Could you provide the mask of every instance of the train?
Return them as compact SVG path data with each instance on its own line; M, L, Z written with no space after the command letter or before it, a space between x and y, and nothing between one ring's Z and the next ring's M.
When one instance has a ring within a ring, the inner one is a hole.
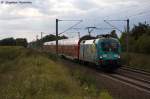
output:
M79 39L72 38L70 39L63 39L58 41L58 54L61 56L68 58L72 60L76 60L80 62L89 63L94 63L97 67L102 69L105 70L109 71L113 71L119 68L121 65L120 59L121 47L119 40L116 38L111 37L106 35L107 36L89 37L83 37ZM47 51L51 52L52 53L56 53L56 41L49 41L51 42L46 42L43 44L43 48Z

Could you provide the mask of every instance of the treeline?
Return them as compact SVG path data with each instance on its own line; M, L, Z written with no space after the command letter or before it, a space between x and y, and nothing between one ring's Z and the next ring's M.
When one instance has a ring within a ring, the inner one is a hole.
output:
M42 47L44 42L55 41L56 40L56 36L52 34L48 35L47 35L41 39L39 39L36 41L31 42L29 43L29 47L36 48L41 48ZM63 39L67 39L69 37L62 35L64 36L58 36L58 40Z
M24 38L19 38L15 39L11 37L12 38L7 38L0 40L0 46L22 46L27 47L28 43L26 39Z
M139 23L138 25L134 25L134 26L131 30L129 34L129 51L132 52L139 53L143 53L150 54L150 25L145 22L146 23ZM127 50L126 49L127 36L127 32L123 32L125 33L122 33L120 40L121 42L123 51Z

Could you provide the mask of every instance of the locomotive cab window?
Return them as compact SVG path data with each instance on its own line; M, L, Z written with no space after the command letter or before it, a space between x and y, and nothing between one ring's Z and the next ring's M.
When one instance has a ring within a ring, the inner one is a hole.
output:
M119 49L119 43L113 40L108 40L101 42L101 45L102 51L107 52L114 52L118 53Z

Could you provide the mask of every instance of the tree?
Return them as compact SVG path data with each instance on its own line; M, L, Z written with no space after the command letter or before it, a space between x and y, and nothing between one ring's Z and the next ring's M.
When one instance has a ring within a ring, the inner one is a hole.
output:
M24 38L19 38L15 39L11 37L12 38L7 38L0 40L0 45L3 46L22 46L27 47L28 44L26 39Z
M42 38L42 41L41 40L41 39L39 40L44 43L45 42L52 41L56 40L56 36L51 34L50 35L46 35L46 36ZM68 37L67 38L64 34L63 36L58 36L59 41L61 39L67 39Z
M127 34L126 32L123 32L120 38L120 41L122 48L123 51L126 51L126 44L127 38L126 40Z
M143 53L150 53L150 36L149 36L146 34L145 34L140 37L139 38L136 43L136 47L138 52Z
M18 46L22 46L27 47L28 44L26 39L24 38L17 38L16 41L16 45Z
M138 38L144 34L148 33L147 32L150 28L149 24L144 23L140 23L137 25L135 25L131 31L131 36L132 36L136 39L134 40L138 40Z
M110 36L114 37L112 38L117 38L118 40L118 37L116 33L116 30L112 30L110 34Z
M134 26L130 32L129 35L129 51L132 52L146 53L150 54L150 28L149 24L146 24L146 22L144 23L139 23L139 24ZM125 52L126 48L126 43L127 33L125 32L123 33L122 34L120 40L122 46Z
M37 40L38 41L31 42L29 43L29 47L36 48L41 48L42 47L44 42L55 41L56 40L56 36L51 34L49 35L47 35L41 39ZM68 37L67 38L64 34L63 36L58 36L59 41L61 39L67 39Z
M11 37L12 38L6 38L0 41L0 45L5 46L15 46L16 44L15 39Z

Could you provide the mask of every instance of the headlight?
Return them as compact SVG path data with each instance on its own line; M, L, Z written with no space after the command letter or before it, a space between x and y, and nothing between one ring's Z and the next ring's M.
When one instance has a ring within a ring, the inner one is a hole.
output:
M107 57L107 54L102 54L104 55L100 56L100 59Z
M100 60L101 59L104 57L100 56Z
M114 57L119 58L120 58L120 55L114 55Z

